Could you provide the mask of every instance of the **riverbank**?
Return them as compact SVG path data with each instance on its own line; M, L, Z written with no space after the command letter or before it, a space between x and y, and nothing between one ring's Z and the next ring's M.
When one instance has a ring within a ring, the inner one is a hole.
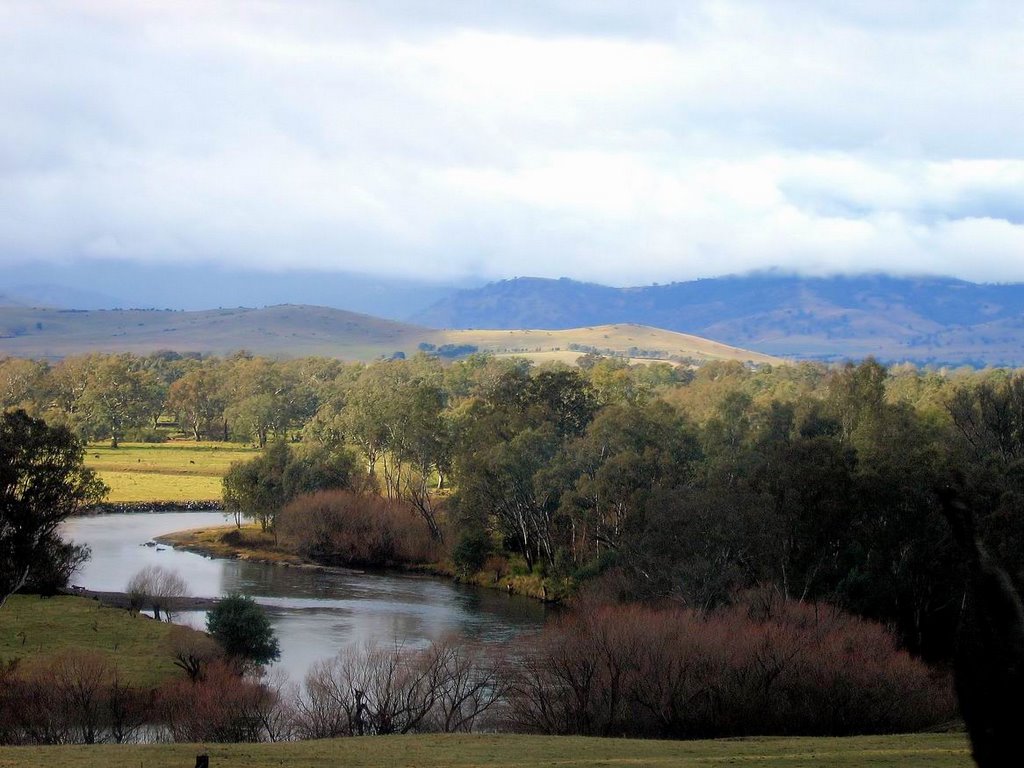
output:
M155 537L157 542L176 548L210 557L244 560L264 564L348 573L360 573L364 571L347 567L323 565L282 548L271 533L264 532L254 525L244 525L240 528L230 525L187 530ZM496 566L467 576L459 575L450 563L389 564L381 569L416 575L445 578L457 582L527 597L547 603L560 603L571 593L573 584L567 579L548 579L535 574L511 573L506 561L501 560Z
M123 502L104 502L94 506L89 510L89 514L131 514L136 513L187 512L224 511L223 503L219 500L202 500L186 501L145 501Z
M155 542L209 557L242 560L263 564L347 573L362 573L357 569L327 566L319 564L287 551L277 545L272 534L264 532L254 525L245 525L240 528L233 525L228 525L185 530L155 537Z
M63 591L64 595L89 599L98 602L104 606L117 609L128 610L133 608L131 601L127 593L115 591L96 591L74 586ZM173 612L184 611L206 611L212 609L220 600L215 598L180 596L171 600Z
M577 768L635 768L639 766L658 766L662 768L709 768L722 765L748 764L766 768L796 768L800 766L833 766L837 768L896 768L909 765L936 768L967 768L973 765L964 734L921 734L840 738L757 738L683 742L571 737L471 735L383 736L267 744L191 744L0 747L0 768L49 768L54 765L71 765L82 768L176 768L193 764L197 754L207 754L212 768L282 766L298 768L331 768L342 764L351 768L417 767L424 768L542 768L567 764Z

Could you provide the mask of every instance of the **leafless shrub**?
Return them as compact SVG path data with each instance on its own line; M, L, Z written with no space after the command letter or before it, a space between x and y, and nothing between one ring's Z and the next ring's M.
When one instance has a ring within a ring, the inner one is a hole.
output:
M388 500L373 494L359 494L344 490L331 490L300 497L291 503L279 514L277 523L280 542L305 556L322 563L340 565L382 566L415 562L428 562L437 559L439 546L422 520L408 504L395 500Z
M251 678L239 676L233 667L221 662L208 665L205 677L200 681L176 680L163 686L159 691L158 702L159 718L175 741L196 742L255 742L271 740L278 732L268 732L267 724L274 721L272 714L279 698L276 691Z
M183 670L192 682L198 682L202 680L209 665L223 658L223 651L219 644L207 634L182 626L174 626L171 631L169 641L174 665Z
M143 568L130 578L126 590L130 605L135 610L140 610L148 605L152 609L155 619L160 620L162 610L169 622L178 600L188 594L188 585L178 572L159 566L150 565Z
M94 651L72 650L60 654L25 674L10 666L4 674L0 691L0 742L17 744L122 743L136 740L151 711L146 693L132 688L121 679L114 665L103 654Z
M422 650L409 650L399 645L368 647L343 653L332 660L319 663L307 675L303 689L295 704L297 733L304 739L375 734L471 731L502 698L505 691L501 660L479 648L447 639Z

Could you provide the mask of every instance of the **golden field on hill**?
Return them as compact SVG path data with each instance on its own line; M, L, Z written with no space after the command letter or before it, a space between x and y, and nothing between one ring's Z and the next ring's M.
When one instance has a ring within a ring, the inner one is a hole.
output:
M454 330L436 332L445 344L472 344L481 350L499 354L535 357L539 360L558 359L571 364L584 352L569 349L570 344L596 348L601 353L627 353L632 349L662 353L666 356L677 356L703 360L730 360L774 364L782 362L779 358L737 348L692 335L632 324L616 324L563 330ZM650 358L642 354L637 354L634 361L645 362Z

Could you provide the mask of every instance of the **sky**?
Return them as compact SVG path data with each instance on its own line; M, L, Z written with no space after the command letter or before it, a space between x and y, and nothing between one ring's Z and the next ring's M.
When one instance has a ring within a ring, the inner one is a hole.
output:
M435 279L565 276L620 285L690 279L772 268L817 275L882 270L900 274L942 274L980 281L1024 281L1024 3L927 0L652 2L641 0L434 0L190 2L0 0L0 264L104 260L345 271Z

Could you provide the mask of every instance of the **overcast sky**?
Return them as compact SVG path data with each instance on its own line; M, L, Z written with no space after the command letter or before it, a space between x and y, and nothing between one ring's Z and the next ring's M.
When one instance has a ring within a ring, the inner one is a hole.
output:
M1024 280L1024 3L875 0L776 2L645 2L641 0L426 0L186 2L0 0L0 261L116 259L351 270L419 277L571 276L622 285L688 279L776 266L815 274L871 270L946 274L986 281Z

